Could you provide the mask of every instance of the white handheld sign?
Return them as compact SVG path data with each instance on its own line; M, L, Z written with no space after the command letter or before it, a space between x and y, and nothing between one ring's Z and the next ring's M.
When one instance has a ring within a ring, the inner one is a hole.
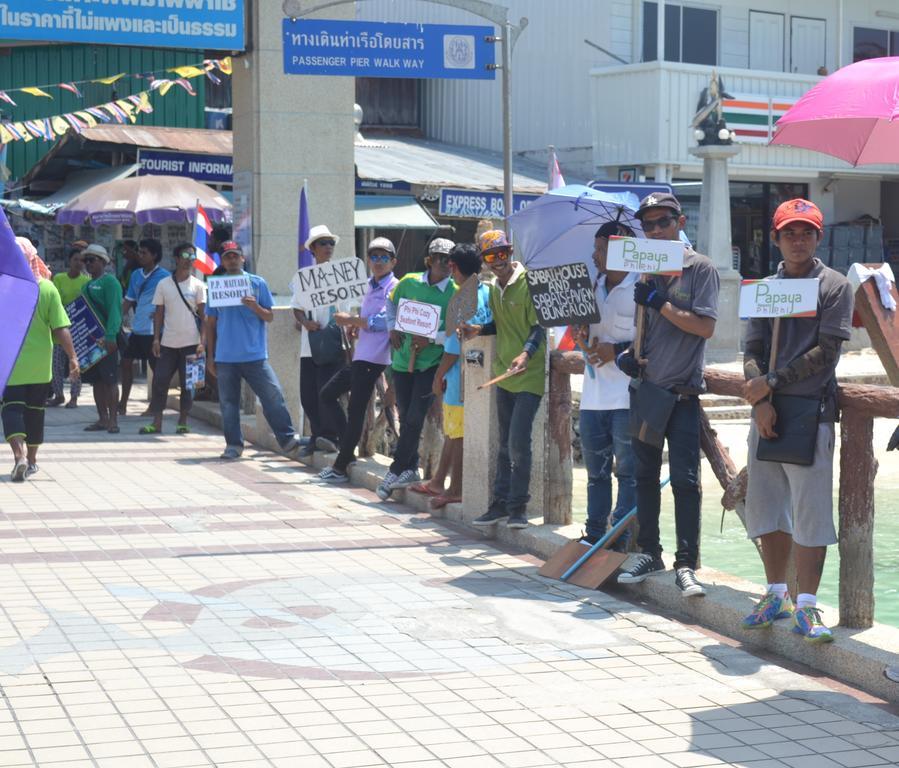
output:
M439 330L441 315L441 306L408 299L401 299L398 306L395 321L395 330L421 336L432 339L436 338Z
M209 307L216 308L241 305L243 297L253 294L249 277L244 274L229 276L211 276L207 278L207 302Z
M357 258L349 258L330 261L299 269L292 283L294 294L293 307L308 311L321 307L334 306L346 302L361 301L367 289L368 279L364 262Z
M802 279L785 279L770 278L759 280L743 280L741 286L739 306L739 315L741 319L756 318L800 317L814 317L817 312L819 282L818 278Z
M683 267L685 243L679 241L657 240L614 236L609 238L607 257L607 270L651 274L674 275L681 274Z

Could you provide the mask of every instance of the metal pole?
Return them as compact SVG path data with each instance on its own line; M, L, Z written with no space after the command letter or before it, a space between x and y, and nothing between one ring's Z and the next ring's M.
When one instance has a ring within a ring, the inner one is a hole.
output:
M512 104L511 81L512 25L507 17L504 23L501 41L502 65L502 112L503 134L503 165L504 187L504 210L505 216L504 227L508 237L512 234L509 222L509 217L513 212L513 177L512 154Z

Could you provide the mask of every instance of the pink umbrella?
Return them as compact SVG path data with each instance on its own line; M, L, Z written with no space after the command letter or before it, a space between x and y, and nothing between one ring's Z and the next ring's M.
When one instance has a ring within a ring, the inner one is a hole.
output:
M770 144L797 146L834 156L852 164L899 163L899 57L886 57L861 61L838 70L808 91L776 124L776 133Z

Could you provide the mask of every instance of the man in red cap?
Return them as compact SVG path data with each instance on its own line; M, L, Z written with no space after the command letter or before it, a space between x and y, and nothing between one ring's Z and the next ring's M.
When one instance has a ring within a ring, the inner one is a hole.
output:
M742 625L747 629L770 627L774 620L794 616L793 630L812 643L828 643L833 639L830 629L823 624L815 601L828 546L837 542L832 506L833 464L837 410L836 368L843 340L850 339L853 296L848 279L814 257L823 229L823 215L814 203L797 198L781 204L774 214L771 238L784 256L774 277L781 279L818 279L818 311L814 317L782 317L774 365L769 367L774 319L752 318L747 328L744 364L745 382L743 396L754 406L749 438L746 520L747 536L760 539L767 582L766 593ZM790 416L810 403L818 418L816 440L807 443L805 454L781 461L759 458L759 440L787 437ZM795 557L799 592L794 612L786 581L787 567L791 555Z

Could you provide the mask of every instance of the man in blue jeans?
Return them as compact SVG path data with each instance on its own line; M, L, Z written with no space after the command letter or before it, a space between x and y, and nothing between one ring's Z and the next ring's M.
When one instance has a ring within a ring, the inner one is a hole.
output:
M640 360L631 348L617 356L616 362L621 371L641 382L635 382L657 402L673 397L673 407L666 423L653 425L667 440L671 485L674 498L676 531L675 582L684 597L704 596L706 590L694 575L699 561L701 509L700 458L700 406L698 397L705 389L703 374L705 342L713 335L718 311L719 276L711 259L685 246L682 274L674 276L652 276L634 285L634 302L646 308L645 331ZM632 434L639 529L638 544L641 551L632 555L622 568L618 584L640 583L654 573L664 571L659 525L662 447ZM677 240L686 220L678 200L673 194L650 194L642 200L636 215L648 239Z
M606 270L606 260L610 236L633 236L633 231L625 225L615 222L608 222L598 229L595 235L593 258L598 274L594 289L601 320L582 329L580 333L593 374L584 376L579 419L582 451L588 478L586 531L580 542L591 546L605 535L610 515L614 525L635 506L634 460L629 429L629 377L613 365L616 355L628 349L633 341L635 308L633 292L637 277L634 273ZM618 489L617 500L613 511L612 478L613 458ZM613 546L623 552L627 541L627 534L620 536Z
M273 320L273 298L264 278L243 271L245 259L239 245L232 240L222 244L221 263L226 275L233 276L244 274L249 280L252 293L242 298L239 306L206 307L208 357L207 369L217 377L219 396L226 446L221 459L238 459L242 454L244 445L240 426L241 379L245 379L260 401L265 416L282 450L287 453L297 448L299 444L278 380L268 361L266 324Z

